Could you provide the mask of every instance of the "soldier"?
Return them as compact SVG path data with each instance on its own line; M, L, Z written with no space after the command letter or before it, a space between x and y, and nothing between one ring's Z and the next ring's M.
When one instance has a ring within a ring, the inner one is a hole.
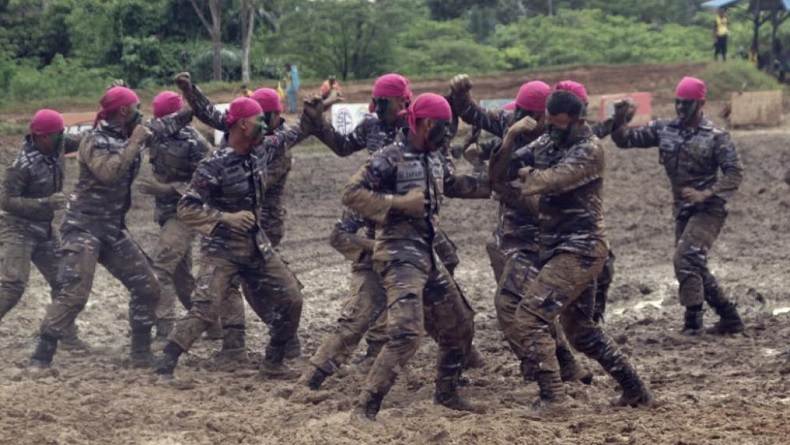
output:
M476 177L448 175L446 162L437 151L447 144L452 113L446 100L439 95L427 93L418 97L408 108L409 135L407 139L384 148L375 153L351 180L344 191L343 203L377 225L377 234L372 259L374 268L381 278L387 296L387 328L389 340L375 360L354 410L354 415L374 420L381 406L382 399L389 391L400 370L416 352L424 327L439 344L435 402L455 410L477 410L456 393L462 358L470 351L474 328L471 313L447 269L436 257L433 245L441 195L475 197L487 197L491 191Z
M192 264L191 247L194 237L194 232L176 217L176 209L178 201L183 194L198 164L210 150L211 146L199 132L189 125L182 128L166 128L174 133L154 134L154 138L149 145L149 159L152 165L154 180L142 179L138 181L141 191L155 197L155 218L161 229L159 238L152 256L153 267L161 283L160 299L156 309L157 320L155 340L164 341L172 330L175 322L175 303L177 298L188 308L194 286L194 278L191 271ZM153 103L154 118L159 118L176 113L185 113L191 115L191 110L183 111L183 102L180 95L166 90L155 97Z
M13 164L7 168L2 190L0 190L0 219L0 320L20 301L28 281L31 261L41 273L51 288L51 298L55 298L59 286L57 276L60 240L52 227L54 212L66 208L66 198L62 191L64 176L64 153L76 152L83 135L66 135L63 117L54 110L42 109L35 114L29 126L30 132L25 138L23 147ZM87 349L87 345L77 337L77 326L73 323L65 329L61 344L68 349Z
M493 187L500 199L498 225L486 246L498 286L495 298L495 305L500 326L506 334L513 323L517 304L523 297L523 290L528 276L526 272L538 263L540 215L535 208L517 208L511 196L514 191L501 185ZM511 147L528 145L544 133L545 102L552 89L543 81L534 81L523 84L516 95L514 110L487 110L474 103L470 93L472 86L470 78L463 74L454 77L450 83L452 102L456 112L465 122L476 125L498 137L503 137L509 128L519 121L520 129L511 133ZM567 381L578 380L589 384L593 378L591 372L578 363L562 332L558 329L557 342L557 352L563 379ZM510 163L512 149L503 154L494 142L491 153L505 169ZM517 345L510 342L511 348L523 364L524 354ZM528 381L533 378L522 364L522 378Z
M670 180L674 201L676 251L674 258L675 275L679 283L679 302L686 308L682 332L689 335L697 335L703 332L703 302L707 302L721 318L709 331L713 334L729 334L743 332L744 326L735 304L727 299L707 265L707 254L726 221L726 205L741 183L743 171L736 149L728 133L708 120L703 113L707 88L702 80L684 76L675 90L677 118L653 120L640 128L627 128L629 103L619 102L615 112L615 127L612 138L619 148L640 148L659 147L659 159ZM720 168L723 176L717 175Z
M303 113L299 127L289 129L281 115L283 108L282 101L275 90L268 88L259 88L253 92L250 98L256 101L262 107L266 129L265 140L267 156L266 184L260 218L262 229L274 248L278 247L284 235L284 220L286 213L284 198L285 185L292 166L292 148L310 135L306 124L312 121ZM198 86L192 83L189 73L181 73L176 76L176 82L198 118L211 127L227 133L226 116L214 107ZM256 313L270 327L275 315L270 307L263 302L264 306L257 307L253 305L261 301L251 298L246 298ZM297 335L289 343L285 357L290 358L301 356L301 345ZM242 281L242 291L248 297L247 289ZM236 319L243 317L243 313L230 315Z
M272 308L274 316L270 326L271 338L260 366L261 375L275 378L290 377L292 373L284 363L286 345L296 335L302 308L301 286L296 278L272 247L262 228L260 212L264 198L265 176L268 158L277 147L262 143L266 130L264 114L258 102L249 98L238 98L231 103L224 126L228 129L226 145L203 160L198 167L188 188L178 205L178 218L205 237L201 249L201 258L196 290L189 313L179 320L170 336L163 355L156 365L154 372L165 377L172 376L179 358L218 316L222 301L227 295L237 275L246 283L252 308L258 308L265 304Z
M408 79L396 73L389 73L379 77L374 82L369 110L376 115L366 117L350 134L343 134L335 130L329 122L320 120L315 133L316 137L338 156L344 157L365 149L371 154L396 141L406 124L403 118L399 113L406 109L412 97ZM376 357L388 339L386 332L386 317L382 315L371 327L364 322L353 324L358 328L365 328L367 332L366 336L367 350L363 360L369 363ZM459 263L456 248L443 231L438 231L434 246L440 259L451 274ZM365 285L357 289L345 307L357 307L361 304L370 305L377 293L384 292L372 285ZM375 278L367 276L371 265L363 260L352 265L352 283L368 283ZM341 227L348 228L357 226L358 222L353 219L354 212L344 212L343 219L335 228L335 232ZM372 241L375 232L371 229L365 232ZM346 237L334 233L332 238L338 241ZM342 247L334 246L343 253ZM348 353L356 347L355 342Z
M154 309L159 297L159 282L145 255L126 230L125 217L131 205L131 185L139 170L142 149L152 133L141 122L140 101L133 91L124 87L114 87L107 90L100 100L101 108L94 123L94 130L81 143L78 154L79 177L69 201L64 220L61 226L63 258L59 278L61 286L54 301L48 308L41 326L40 339L30 363L32 367L49 367L56 351L58 341L72 324L85 305L89 296L97 263L101 264L130 291L129 314L132 334L131 357L134 366L145 366L151 363L151 330L155 320ZM155 121L154 125L169 125L163 121Z
M555 350L554 325L558 321L573 347L594 359L620 384L624 394L614 403L619 406L650 404L652 396L625 355L591 318L594 305L594 280L603 267L608 250L602 212L602 192L604 168L604 150L582 118L583 104L578 97L568 91L555 91L547 100L545 117L547 133L524 149L517 150L518 163L511 164L509 178L520 178L522 198L530 205L537 205L541 214L539 271L530 283L518 305L513 325L505 334L525 355L524 366L539 384L539 398L534 408L561 402L565 399Z

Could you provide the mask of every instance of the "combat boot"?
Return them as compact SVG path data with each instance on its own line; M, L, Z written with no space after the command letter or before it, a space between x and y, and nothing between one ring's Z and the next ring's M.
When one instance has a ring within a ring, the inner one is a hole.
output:
M267 346L264 359L260 361L259 370L259 375L264 378L271 379L282 379L287 380L299 378L300 375L298 371L292 369L284 364L285 347L274 347L270 345Z
M610 373L614 379L618 382L623 392L620 397L612 401L612 406L625 407L627 406L636 407L640 405L649 406L653 404L653 396L642 380L637 374L635 369L631 365L626 363L614 371Z
M285 359L295 359L301 357L302 355L301 343L299 338L296 334L285 346Z
M353 417L363 418L374 422L379 411L380 411L382 402L384 395L379 393L373 393L366 391L364 391L360 398L356 403L352 413Z
M42 334L39 339L39 341L33 354L27 367L41 369L50 367L55 353L57 349L58 339L51 336Z
M147 368L153 366L157 360L151 350L151 344L152 340L151 335L151 326L148 327L132 331L131 344L131 352L130 356L133 368Z
M324 371L320 368L316 367L308 379L306 379L307 385L311 391L319 391L323 383L331 374Z
M737 306L733 303L727 303L726 305L719 307L714 307L715 312L720 316L720 320L716 322L714 326L706 331L711 334L721 335L732 334L743 332L744 326L740 316L737 311Z
M219 340L223 338L223 331L221 323L219 321L214 323L207 329L203 332L202 339L211 341L212 340Z
M441 405L453 410L471 412L480 414L484 413L483 407L469 402L460 395L457 390L457 381L453 379L437 379L435 383L436 389L433 399L435 404Z
M560 368L561 381L566 382L571 382L578 381L586 385L591 385L593 378L593 373L587 368L580 364L572 352L565 348L556 348L556 354Z
M90 346L85 342L79 338L78 334L78 330L76 325L72 324L72 326L66 330L66 331L59 341L60 347L65 350L74 351L82 351L86 352L90 350Z
M210 360L213 365L223 368L226 370L232 370L239 366L243 366L249 362L246 349L245 336L245 331L244 327L233 326L223 328L223 340L221 350L213 355Z
M684 318L684 326L681 331L682 334L693 336L697 336L703 334L703 317L704 311L701 305L692 306L686 307Z
M153 373L165 378L172 378L180 356L184 351L180 346L170 341L165 347L163 353L156 362L153 368Z
M535 375L539 388L539 399L533 403L532 408L537 411L559 405L565 402L567 398L559 372L549 371L538 371Z

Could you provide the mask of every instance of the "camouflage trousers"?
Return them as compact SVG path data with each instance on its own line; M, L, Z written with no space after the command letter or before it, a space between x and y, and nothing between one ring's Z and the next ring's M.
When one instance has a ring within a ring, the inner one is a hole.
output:
M707 254L721 230L726 219L727 213L723 206L712 206L702 210L687 210L681 211L676 219L676 228L675 232L676 248L674 259L674 266L676 277L679 283L679 298L682 305L687 307L701 305L706 302L715 308L721 308L730 303L720 288L716 279L707 267Z
M161 291L159 302L156 308L156 315L158 320L176 320L176 299L187 311L191 306L192 295L195 289L195 279L192 274L192 243L195 237L194 231L177 218L170 218L162 225L159 238L152 256L152 265L160 281ZM220 317L223 325L245 325L245 318L244 307L239 288L240 280L236 280L236 285L230 288L220 312Z
M324 341L310 360L311 364L328 374L334 374L340 366L346 363L357 347L363 336L374 324L384 324L382 344L386 342L387 337L386 328L387 319L386 315L387 297L378 274L371 268L355 267L351 275L351 295L349 299L344 305L337 323L336 331L330 334Z
M0 320L19 302L26 288L29 278L32 262L43 276L51 288L51 295L53 299L59 286L57 280L57 274L60 243L58 238L54 235L47 239L40 240L30 234L20 233L11 233L10 229L3 227L0 231Z
M270 241L273 247L278 247L285 233L284 221L287 213L285 206L285 188L288 176L292 167L292 154L289 149L284 155L279 157L267 168L266 187L263 204L261 210L262 229Z
M253 259L242 261L207 255L203 255L199 262L199 270L196 289L189 312L178 321L168 339L188 351L194 341L218 318L222 306L235 303L227 296L234 294L230 290L234 287L237 276L246 286L245 292L253 309L260 315L260 307L270 307L273 317L270 326L270 343L268 347L278 353L283 352L286 344L296 335L302 311L302 297L299 282L277 254L273 254L270 258L266 259L259 255ZM243 319L223 319L223 326L240 325L244 323ZM242 309L225 309L222 314L244 314ZM244 304L238 298L238 304Z
M130 291L129 316L132 331L142 331L149 330L156 320L155 308L159 298L159 282L144 253L125 230L99 237L75 227L70 227L62 232L61 261L57 277L62 286L47 311L41 327L41 335L57 338L62 338L87 303L92 287L97 264L103 265L111 275L120 281Z
M486 245L486 250L495 279L498 284L501 279L507 258L507 256L501 246L497 233L493 233L487 240Z
M471 349L474 327L473 319L469 315L475 313L462 296L457 284L444 266L437 262L432 270L427 271L409 263L393 261L389 262L374 262L374 267L381 278L387 299L387 327L388 341L376 359L363 386L363 393L384 395L388 393L401 370L415 353L425 330L438 343L437 381L456 381L460 374L462 361Z
M449 273L453 275L455 270L460 262L457 252L457 246L452 242L444 231L438 228L434 242L434 249L437 255ZM367 344L383 344L388 340L387 331L386 310L375 322L373 326L369 329L365 337Z
M616 345L593 320L594 300L594 281L603 268L605 257L588 257L566 252L557 252L540 270L534 280L530 282L516 310L513 326L507 331L508 339L517 352L524 355L523 365L527 373L537 380L539 372L556 373L560 370L556 354L556 332L564 331L569 343L577 350L600 363L609 374L631 366L627 358ZM556 326L558 320L560 329Z

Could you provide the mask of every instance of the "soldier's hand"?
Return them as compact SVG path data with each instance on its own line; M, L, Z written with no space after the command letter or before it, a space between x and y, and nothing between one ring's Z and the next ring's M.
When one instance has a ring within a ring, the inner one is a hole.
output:
M469 76L465 74L459 74L450 79L450 89L453 96L460 97L468 96L472 88L472 84L471 80Z
M530 175L530 174L534 169L533 167L529 166L522 168L518 170L518 176L522 181L526 181Z
M525 117L516 122L508 129L508 133L517 136L533 130L537 127L538 123L533 118L529 116L525 116Z
M162 183L154 179L148 178L141 178L137 180L138 188L142 193L154 196L165 196L170 195L175 193L175 189L169 184Z
M614 114L613 116L615 125L621 125L629 123L632 120L637 108L635 103L629 99L623 99L618 101L614 105Z
M140 149L154 134L145 126L139 123L134 129L129 139L131 143L137 144Z
M323 110L325 111L331 108L333 104L344 102L343 94L335 90L332 90L327 98L323 100Z
M239 211L237 212L222 212L220 215L219 222L226 225L233 230L242 233L248 233L251 228L255 226L256 222L255 217L251 211Z
M303 112L314 122L315 122L321 119L324 111L324 102L320 96L316 95L310 97L304 98L303 103Z
M688 187L686 187L681 190L681 194L684 200L694 204L698 204L703 202L713 196L713 192L709 189L703 190L698 190Z
M400 211L405 215L416 218L423 217L425 214L425 197L424 192L419 186L411 189L404 195L397 195L393 196L392 207Z
M64 193L58 192L51 195L47 198L47 203L50 209L54 211L57 210L61 210L65 208L67 203L67 198Z
M192 83L190 74L187 72L182 72L177 74L174 78L176 85L181 91L186 93L192 89Z

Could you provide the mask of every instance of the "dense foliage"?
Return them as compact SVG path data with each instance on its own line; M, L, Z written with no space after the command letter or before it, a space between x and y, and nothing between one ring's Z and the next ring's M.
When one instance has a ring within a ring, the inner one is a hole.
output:
M445 75L462 71L476 73L584 63L630 63L705 60L711 57L713 11L699 9L700 0L666 0L644 1L622 0L0 0L0 100L25 100L99 92L112 78L123 78L135 87L168 83L174 73L189 69L198 80L210 80L214 72L209 3L221 4L222 80L239 81L243 64L244 6L253 7L255 23L249 47L251 77L279 79L284 61L291 61L299 66L303 78L318 79L334 73L341 79L368 78L390 70L413 76ZM733 12L733 52L751 38L748 12L742 10Z

